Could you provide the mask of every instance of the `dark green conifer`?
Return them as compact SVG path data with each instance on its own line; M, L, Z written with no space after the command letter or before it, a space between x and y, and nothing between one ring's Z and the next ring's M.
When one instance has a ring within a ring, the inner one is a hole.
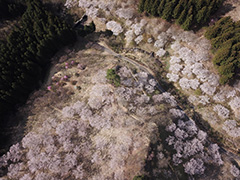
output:
M213 59L213 61L214 65L219 66L220 66L222 62L226 61L229 56L231 52L231 46L227 47L224 47L218 50L217 51Z
M149 13L151 13L152 1L154 0L146 0L144 4L144 10Z
M144 12L145 8L145 0L140 0L139 7L139 12Z
M179 3L175 8L173 12L173 18L176 19L179 17L183 9L183 7L181 3Z
M162 18L168 20L170 20L172 14L173 8L173 3L172 2L168 2L168 4L167 2L162 13Z
M179 17L176 22L180 25L184 23L186 18L186 9L184 9L181 13Z
M204 4L204 0L196 0L196 7L195 5L196 9L197 12L203 8Z
M187 18L183 24L180 26L185 30L189 30L193 22L193 15L191 15L188 17Z
M229 40L235 35L233 31L229 31L229 32L224 33L220 36L217 37L213 39L212 40L211 42L213 47L215 48L219 48L223 47L223 44L228 40Z
M234 75L235 74L234 69L235 66L234 63L229 63L223 66L218 67L218 71L220 74L220 84L225 84L229 82L229 81Z
M158 15L161 16L162 16L162 13L164 9L165 3L166 5L166 0L161 0L161 1L158 7Z
M207 11L207 7L206 6L204 7L199 11L198 12L196 16L196 19L197 23L203 22L201 21L203 20L205 16Z
M160 3L160 0L155 0L151 9L151 15L156 16L158 15L158 7Z
M212 11L211 7L208 7L206 11L205 15L201 22L203 24L207 22L208 21Z

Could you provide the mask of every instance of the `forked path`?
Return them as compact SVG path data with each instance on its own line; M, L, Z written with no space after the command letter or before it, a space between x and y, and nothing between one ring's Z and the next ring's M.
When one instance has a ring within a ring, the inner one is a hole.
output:
M154 72L149 68L143 65L138 62L127 57L121 55L115 52L111 49L105 45L100 44L98 43L93 44L96 46L103 51L104 51L118 58L119 59L120 59L133 65L146 72L152 76L153 76L157 83L157 87L159 91L164 92L165 92L165 91L158 82L155 77L156 77Z

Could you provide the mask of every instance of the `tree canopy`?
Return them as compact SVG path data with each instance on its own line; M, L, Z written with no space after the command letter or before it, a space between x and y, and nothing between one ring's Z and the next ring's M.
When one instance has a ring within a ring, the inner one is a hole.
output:
M144 12L144 11L154 16L161 17L164 19L168 20L175 19L178 24L182 26L183 29L188 30L194 25L202 25L207 22L208 18L209 20L210 15L217 11L220 6L222 5L223 1L224 0L211 0L213 1L205 0L141 0L139 4L139 10L140 12Z
M75 41L75 34L70 25L65 22L64 20L48 11L44 6L40 0L29 0L26 2L27 8L22 17L18 26L16 26L12 32L8 35L6 43L0 43L0 115L11 109L18 103L24 102L29 93L37 86L44 68L49 62L50 57L61 47Z
M236 78L239 73L240 65L240 52L239 54L240 46L240 21L236 22L235 22L229 17L224 17L218 21L212 26L208 28L204 36L210 40L211 40L212 47L215 54L213 61L214 64L219 73L220 77L220 82L221 84L225 84L230 82Z

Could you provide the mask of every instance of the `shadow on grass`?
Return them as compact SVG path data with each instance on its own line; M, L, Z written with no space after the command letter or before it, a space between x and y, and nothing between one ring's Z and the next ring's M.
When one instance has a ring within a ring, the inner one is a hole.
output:
M151 154L153 158L151 159L148 158L145 162L145 169L144 169L148 176L149 180L171 180L188 179L188 177L184 172L183 166L180 165L176 167L170 162L173 154L177 153L174 149L167 144L166 139L170 134L165 130L165 126L159 126L158 128L159 136L159 140L155 143L151 143L149 148L148 157L151 157ZM159 169L158 165L159 163L157 157L159 152L158 147L160 146L164 147L162 148L162 153L163 153L165 157L169 158L168 162L166 164L164 168Z

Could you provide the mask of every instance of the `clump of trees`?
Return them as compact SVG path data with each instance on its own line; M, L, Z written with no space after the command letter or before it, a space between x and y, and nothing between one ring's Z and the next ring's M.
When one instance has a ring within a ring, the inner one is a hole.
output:
M68 24L62 19L48 11L46 9L40 0L29 0L26 2L27 8L22 17L20 22L8 36L5 43L0 43L0 114L4 113L8 110L13 108L18 103L24 102L29 93L37 86L44 69L49 62L50 57L59 49L63 46L75 41L75 33L69 24Z
M154 16L162 17L164 19L168 20L175 19L178 24L185 30L189 30L194 24L197 25L201 25L207 22L211 14L212 14L222 5L223 1L224 0L211 0L213 1L207 0L141 0L139 6L139 11L142 12L146 12Z
M236 22L235 22L229 17L224 17L218 21L212 26L208 28L207 32L205 33L205 37L211 40L212 47L215 54L214 59L213 57L213 62L218 71L220 75L220 84L224 84L228 83L236 77L239 72L240 64L240 52L239 54L240 46L240 21Z

